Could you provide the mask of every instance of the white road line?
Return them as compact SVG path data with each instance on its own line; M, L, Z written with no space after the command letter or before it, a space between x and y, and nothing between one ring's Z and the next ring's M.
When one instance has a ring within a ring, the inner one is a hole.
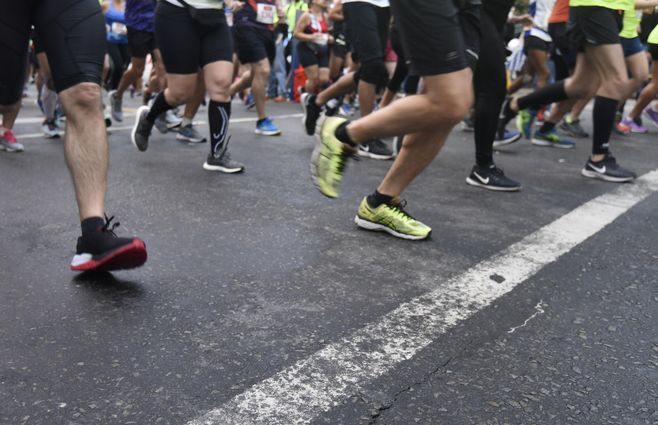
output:
M41 133L32 133L17 135L16 136L18 140L33 139L38 139L42 138L48 140L52 140L45 138L44 134L40 132ZM230 120L231 124L254 122L258 121L258 118L252 117L247 118L234 118ZM276 115L269 117L273 119L283 119L300 118L304 115L302 113L294 114ZM120 131L132 130L132 125L129 126L120 126L118 127L112 126L108 128L108 132L112 133ZM208 123L205 121L194 121L194 125L204 125ZM20 123L27 123L32 118L26 118ZM38 119L37 122L41 123L43 119Z
M361 390L369 383L390 371L400 363L411 358L448 330L511 291L543 268L598 232L628 210L658 190L658 169L638 179L634 185L623 185L608 194L597 197L470 269L445 283L440 288L403 304L380 319L266 379L230 400L225 404L188 423L188 425L235 425L258 424L279 425L306 424Z

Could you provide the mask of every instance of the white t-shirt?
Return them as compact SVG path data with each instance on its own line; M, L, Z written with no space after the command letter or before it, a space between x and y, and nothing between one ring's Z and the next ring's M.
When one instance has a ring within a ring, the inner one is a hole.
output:
M207 8L212 9L223 9L224 5L223 4L223 0L184 0L191 6L198 9L203 9ZM183 4L176 0L164 0L171 4L180 7L184 7Z
M380 7L389 7L390 5L389 0L343 0L342 2L343 4L357 2L362 2L371 4Z

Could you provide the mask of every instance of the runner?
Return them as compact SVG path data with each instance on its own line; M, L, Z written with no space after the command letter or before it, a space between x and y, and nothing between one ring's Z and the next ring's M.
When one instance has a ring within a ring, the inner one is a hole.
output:
M329 35L329 27L327 21L327 16L328 0L310 0L310 9L301 16L298 21L294 33L294 37L301 41L298 45L298 54L307 78L304 90L308 93L317 93L329 82L329 44L333 43L333 37Z
M4 58L0 74L0 112L16 106L21 99L30 27L34 25L50 62L54 84L67 115L67 129L65 137L65 156L73 180L81 223L82 235L78 240L76 253L71 263L71 269L76 271L129 269L140 266L146 261L147 255L144 242L135 238L118 238L113 231L119 225L105 215L105 196L108 155L107 137L101 109L101 90L99 85L102 70L105 41L104 20L99 2L95 0L64 0L54 1L38 0L19 2L11 0L0 0L0 10L4 11L0 16L0 56Z
M168 87L157 95L151 107L143 106L138 109L132 133L132 142L141 151L147 151L151 131L158 116L191 99L201 90L198 74L202 70L205 83L205 90L209 93L208 116L211 143L210 152L203 166L205 170L227 173L238 173L244 170L243 165L231 159L228 149L228 130L231 108L229 89L233 73L232 55L233 51L232 39L221 0L190 0L186 1L168 0L157 3L155 24L155 33L167 74Z
M649 84L643 89L634 106L628 115L626 122L630 125L636 124L643 111L650 121L658 128L658 110L654 104L653 108L650 104L658 95L658 24L650 34L648 38L648 49L651 55L652 61L652 78Z
M373 193L362 200L355 219L357 225L365 229L383 231L404 239L418 240L428 238L432 228L415 219L405 211L406 203L400 199L402 192L437 155L452 129L467 113L473 101L472 86L472 73L468 66L466 46L457 8L451 0L392 0L391 5L411 66L411 73L424 77L424 91L420 94L405 97L380 110L353 122L337 117L327 117L321 126L318 143L312 157L313 178L320 192L333 199L339 195L340 185L347 161L360 144L376 138L406 134L401 151L383 181Z
M44 120L42 124L42 132L46 138L58 138L64 135L64 128L62 123L57 114L59 99L55 89L47 57L42 45L35 30L32 35L32 42L34 49L37 62L38 81L37 88L39 91L39 97L37 102L44 116Z
M593 140L592 153L581 172L583 176L613 182L627 182L635 180L636 174L618 165L615 158L609 153L609 141L619 100L629 95L633 87L626 70L619 34L622 28L622 15L620 11L627 10L629 0L571 0L571 36L578 53L576 69L573 75L565 80L545 87L529 95L512 99L503 106L503 123L512 119L519 111L571 98L584 98L593 87L599 87L594 101L593 122Z
M233 84L230 89L230 95L232 96L250 87L258 116L255 133L261 135L273 136L280 135L281 131L266 114L265 110L266 90L272 62L275 58L276 50L274 35L274 24L277 17L282 24L286 18L280 0L248 0L244 2L238 1L233 2L234 8L234 31L239 61L246 67L247 71L243 74L241 79Z

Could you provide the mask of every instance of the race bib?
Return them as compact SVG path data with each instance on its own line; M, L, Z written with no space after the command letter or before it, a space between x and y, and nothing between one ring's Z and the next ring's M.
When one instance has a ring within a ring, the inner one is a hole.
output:
M257 22L265 24L273 24L276 13L276 8L274 5L259 3L257 5Z
M126 35L127 33L127 28L124 24L116 22L112 24L111 28L111 32L118 35Z

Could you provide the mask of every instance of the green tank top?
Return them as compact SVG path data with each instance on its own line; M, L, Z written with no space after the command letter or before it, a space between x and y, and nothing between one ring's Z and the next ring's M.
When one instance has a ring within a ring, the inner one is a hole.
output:
M623 28L619 35L623 38L628 39L632 39L638 36L637 29L640 23L641 19L642 12L637 10L633 7L632 9L626 10L624 12L623 24Z
M657 44L658 46L658 25L656 25L656 26L652 31L649 36L647 41L648 41L649 44Z
M634 8L634 0L570 0L569 4L571 8L572 7L585 6L595 6L602 7L615 10L629 10L630 8Z

